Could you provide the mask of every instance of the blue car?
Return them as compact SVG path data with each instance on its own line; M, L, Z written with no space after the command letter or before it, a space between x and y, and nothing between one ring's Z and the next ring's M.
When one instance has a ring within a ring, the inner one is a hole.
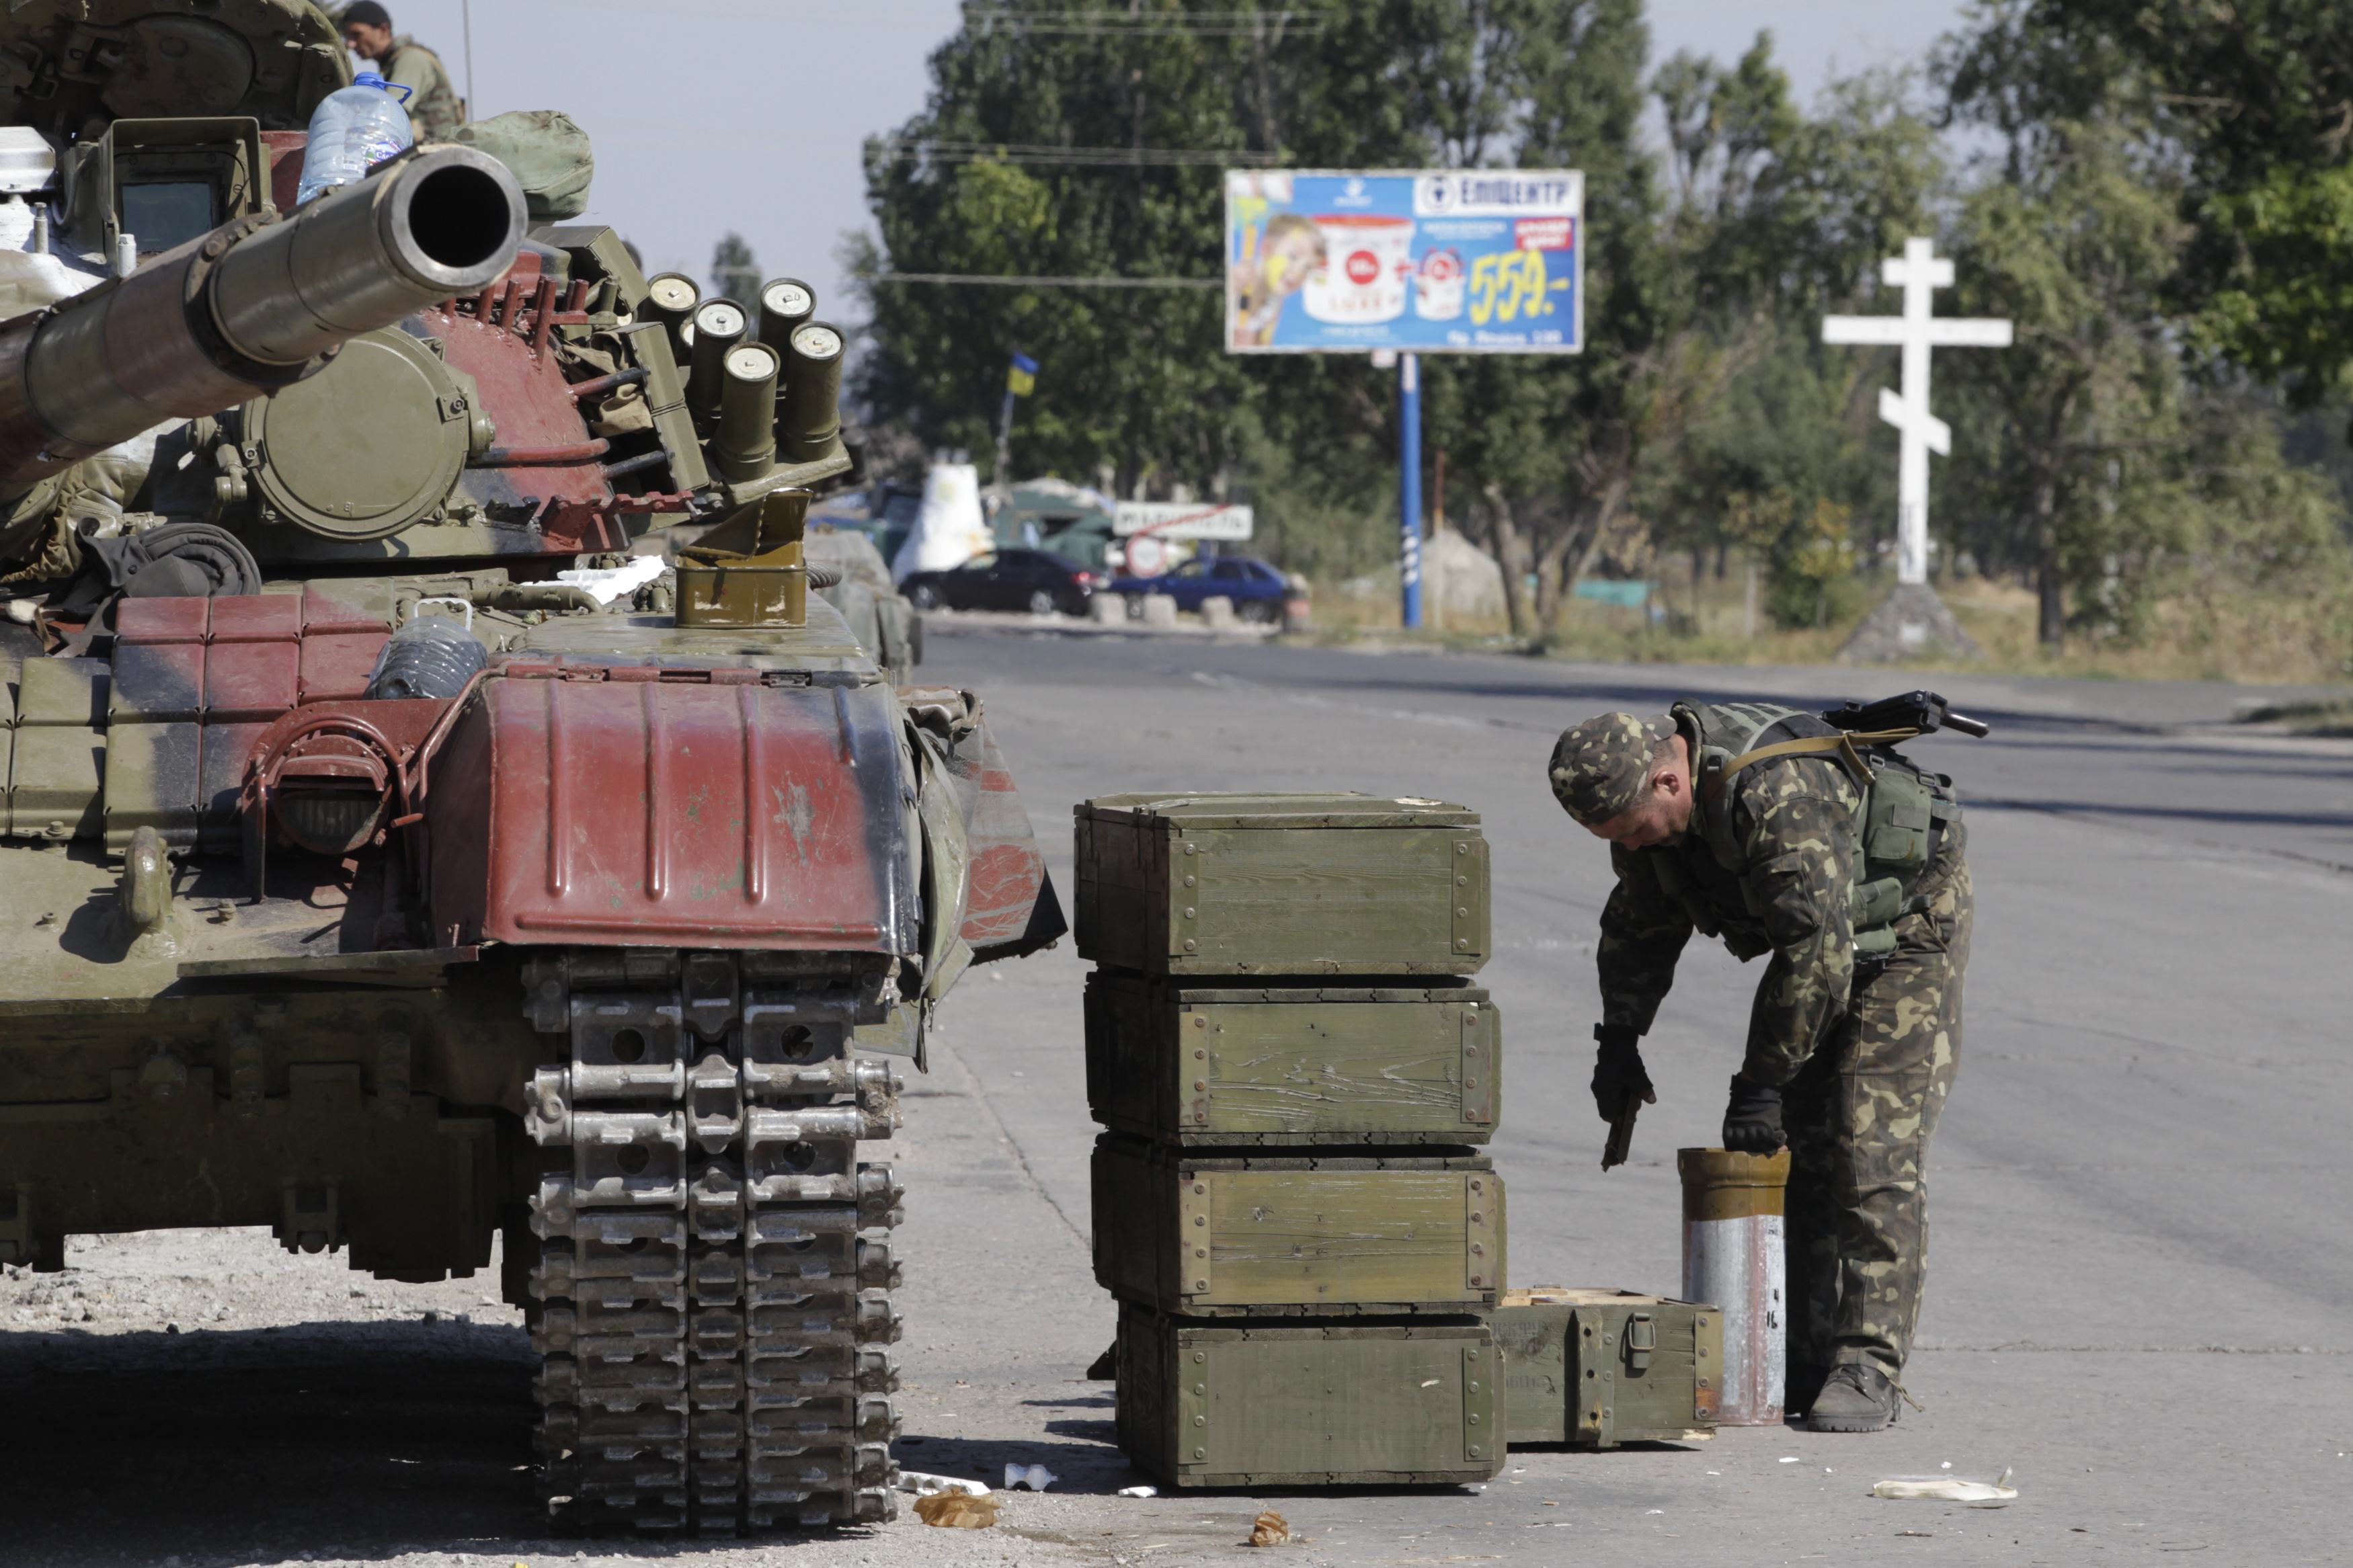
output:
M1126 597L1132 614L1140 614L1141 599L1149 595L1165 595L1173 598L1180 611L1198 612L1205 599L1217 595L1229 598L1239 619L1266 624L1280 618L1289 580L1280 570L1259 559L1238 556L1191 559L1166 574L1151 577L1120 576L1098 591Z

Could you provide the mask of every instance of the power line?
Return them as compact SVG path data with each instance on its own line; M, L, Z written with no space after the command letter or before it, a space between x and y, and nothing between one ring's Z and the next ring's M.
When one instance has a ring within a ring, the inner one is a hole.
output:
M994 25L1002 23L1023 31L1042 36L1160 37L1244 37L1260 36L1271 25L1300 32L1321 31L1327 24L1324 13L1305 11L1240 11L1144 14L1107 11L1076 11L1045 14L1027 14L968 2L965 10L968 21Z
M985 161L1016 163L1082 166L1165 166L1277 167L1285 161L1282 153L1225 149L1079 147L1042 144L1018 144L944 140L874 138L870 146L894 158L920 158L938 163L964 163Z
M1176 277L1138 277L1021 276L944 273L892 272L873 275L865 280L873 283L953 285L1027 288L1093 288L1165 289L1217 289L1224 287L1219 279Z

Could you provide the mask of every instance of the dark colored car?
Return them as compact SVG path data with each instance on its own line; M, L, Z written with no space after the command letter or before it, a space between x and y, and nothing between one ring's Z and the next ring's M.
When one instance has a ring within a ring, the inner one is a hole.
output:
M1284 574L1268 563L1251 557L1226 556L1189 560L1164 575L1150 577L1121 576L1098 590L1127 597L1132 611L1145 595L1158 594L1172 596L1180 610L1198 612L1206 599L1214 596L1229 597L1239 618L1257 623L1279 620L1289 583Z
M1097 575L1067 558L1043 550L1008 549L976 557L951 570L912 574L899 584L902 594L919 609L941 608L1025 611L1042 616L1058 612L1084 616L1097 584Z

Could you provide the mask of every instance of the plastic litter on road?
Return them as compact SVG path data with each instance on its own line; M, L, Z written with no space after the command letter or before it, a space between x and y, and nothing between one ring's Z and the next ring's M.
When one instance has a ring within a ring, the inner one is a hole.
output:
M1116 1495L1123 1498L1141 1499L1153 1498L1158 1495L1156 1488L1149 1485L1140 1485L1119 1489Z
M943 1493L954 1493L979 1497L989 1496L991 1489L980 1482L911 1470L902 1470L897 1484L898 1490L926 1496Z
M1041 1464L1033 1464L1026 1467L1009 1463L1005 1468L1004 1486L1008 1489L1025 1489L1038 1493L1047 1489L1059 1478Z
M1952 1476L1889 1478L1874 1484L1873 1496L1897 1500L1936 1500L1981 1505L2000 1504L2018 1500L2019 1492L2010 1484L2012 1470L2007 1468L1997 1481L1990 1482L1972 1480Z

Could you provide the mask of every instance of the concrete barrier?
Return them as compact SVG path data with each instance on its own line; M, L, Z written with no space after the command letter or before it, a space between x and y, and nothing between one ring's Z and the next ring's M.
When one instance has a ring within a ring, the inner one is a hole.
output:
M1175 627L1178 623L1178 610L1174 597L1166 595L1152 594L1142 596L1140 620L1146 627Z
M1206 626L1214 629L1229 629L1238 624L1232 599L1224 595L1213 595L1204 599L1200 607L1201 619Z
M1126 603L1123 596L1099 593L1091 598L1089 618L1092 624L1100 626L1124 625L1129 619Z

